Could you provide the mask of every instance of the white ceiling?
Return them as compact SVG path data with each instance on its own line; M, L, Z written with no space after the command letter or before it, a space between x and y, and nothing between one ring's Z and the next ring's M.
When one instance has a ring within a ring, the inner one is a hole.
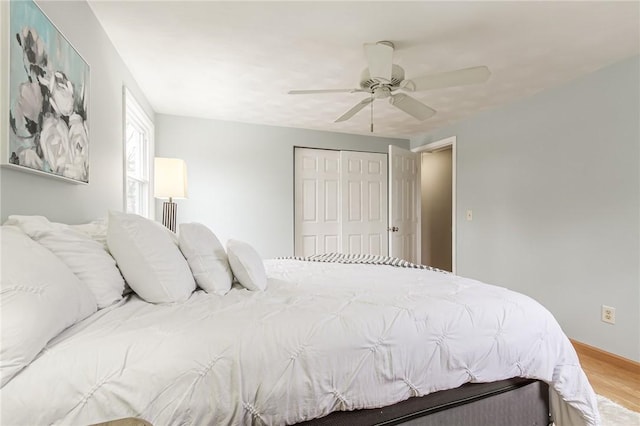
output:
M438 111L434 117L421 122L397 110L382 99L374 103L375 135L408 137L430 131L482 111L523 98L638 53L640 41L640 2L243 2L89 1L93 10L156 112L161 113L352 133L368 134L370 114L368 107L346 122L336 124L332 121L368 95L361 93L310 95L288 95L287 90L295 89L354 88L358 86L360 73L366 66L362 43L389 40L395 43L394 62L403 67L408 78L424 74L486 64L493 71L490 80L482 85L450 88L414 93L415 97Z

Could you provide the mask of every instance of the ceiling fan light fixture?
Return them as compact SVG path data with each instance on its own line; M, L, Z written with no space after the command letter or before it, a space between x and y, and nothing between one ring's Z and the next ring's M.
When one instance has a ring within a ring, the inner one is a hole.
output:
M378 87L373 91L373 95L375 99L383 99L387 98L391 96L391 89L388 87Z

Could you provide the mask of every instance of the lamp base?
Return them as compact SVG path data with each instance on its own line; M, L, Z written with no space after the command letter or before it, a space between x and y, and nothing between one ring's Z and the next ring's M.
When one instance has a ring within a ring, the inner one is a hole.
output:
M163 209L162 224L173 232L176 233L177 204L175 202L169 201L163 203Z

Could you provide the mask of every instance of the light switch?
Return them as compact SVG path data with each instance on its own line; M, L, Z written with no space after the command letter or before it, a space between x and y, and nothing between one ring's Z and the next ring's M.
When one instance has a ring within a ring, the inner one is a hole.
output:
M468 221L472 221L473 219L473 214L472 210L467 210L466 213L466 220Z

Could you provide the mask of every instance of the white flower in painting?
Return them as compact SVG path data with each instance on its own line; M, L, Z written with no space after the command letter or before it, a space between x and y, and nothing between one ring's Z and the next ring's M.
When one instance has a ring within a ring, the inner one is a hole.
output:
M18 43L19 43L23 50L23 59L24 65L29 74L33 72L38 76L44 75L48 62L48 58L45 49L45 45L35 29L28 27L23 27L19 34L17 34Z
M89 181L88 180L88 162L82 160L82 158L77 157L73 163L69 163L65 164L62 175L66 177L85 182Z
M40 86L36 81L32 83L24 83L20 84L19 93L18 105L21 111L22 116L32 121L37 123L40 112L42 109L43 98Z
M88 171L88 134L86 124L80 115L74 113L69 119L69 153L68 155L69 163L65 165L63 175L77 180L87 181Z
M40 112L42 108L43 97L38 83L22 83L19 87L19 94L12 112L12 117L14 121L12 125L16 134L22 137L30 137L38 132L38 125Z
M79 114L73 114L69 119L69 134L70 156L73 161L77 157L88 157L88 134L84 120Z
M29 148L24 150L20 152L19 157L19 163L20 165L39 170L42 170L43 162L41 158L39 157L34 149Z
M62 174L65 168L65 164L69 163L69 130L66 123L63 120L56 117L51 114L47 114L43 121L42 130L40 134L40 144L43 154L44 159L48 164L52 172L58 174Z
M73 86L64 73L57 71L52 76L48 83L48 86L51 94L50 101L52 108L61 115L69 116L73 113L74 105L74 91Z

